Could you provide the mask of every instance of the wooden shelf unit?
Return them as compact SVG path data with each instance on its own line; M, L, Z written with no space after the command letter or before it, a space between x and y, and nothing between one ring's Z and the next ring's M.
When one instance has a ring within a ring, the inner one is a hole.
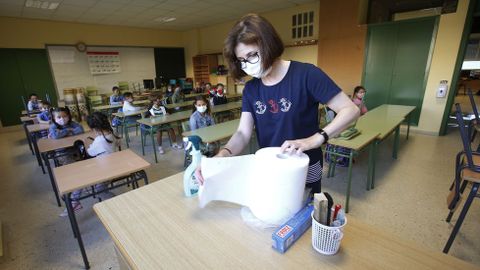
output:
M200 82L207 83L205 82L210 82L210 74L212 70L217 68L218 64L217 55L212 54L210 55L198 55L193 57L194 77L195 82L199 81Z

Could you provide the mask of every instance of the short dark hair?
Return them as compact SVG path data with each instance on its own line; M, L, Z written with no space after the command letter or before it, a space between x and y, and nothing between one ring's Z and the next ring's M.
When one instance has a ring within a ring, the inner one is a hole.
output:
M238 21L229 32L224 42L224 49L223 51L224 57L228 64L230 72L234 79L239 79L247 75L242 69L235 53L235 49L239 43L250 44L256 44L259 48L259 53L261 57L263 66L262 65L263 70L266 70L272 66L276 59L280 57L284 50L284 46L280 37L271 23L261 16L254 14L247 14Z
M125 92L123 95L124 98L128 98L132 97L133 99L133 94L130 92Z
M363 89L366 93L366 89L362 86L356 86L354 89L354 95L358 93L359 91Z
M119 87L118 86L114 86L112 89L112 91L114 91L119 90Z
M224 84L220 83L219 83L215 86L218 88L220 86L224 88Z
M35 93L31 93L29 96L29 98L30 100L32 96L37 96L37 97L39 96Z
M40 104L48 106L51 106L50 102L46 101L47 100L42 100L40 103Z

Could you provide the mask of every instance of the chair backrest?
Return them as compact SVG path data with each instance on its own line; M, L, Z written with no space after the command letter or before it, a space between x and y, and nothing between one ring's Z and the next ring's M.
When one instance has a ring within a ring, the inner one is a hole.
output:
M470 88L468 88L467 93L469 97L469 98L475 118L478 124L480 122L479 115L476 105L473 95L473 94Z
M463 145L465 155L467 159L468 167L472 169L475 167L473 161L471 146L470 141L468 134L469 134L468 130L470 126L466 127L463 119L463 115L460 104L458 103L455 104L456 112L455 111L457 122L459 126L459 129ZM471 122L470 125L472 124Z

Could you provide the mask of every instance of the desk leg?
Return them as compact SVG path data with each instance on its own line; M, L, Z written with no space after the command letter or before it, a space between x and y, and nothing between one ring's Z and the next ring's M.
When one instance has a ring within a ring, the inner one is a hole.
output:
M49 163L48 153L42 153L45 165L47 168L47 169L52 187L53 190L56 198L57 204L60 208L61 204L59 196L58 191L53 175L50 162Z
M375 182L375 178L376 162L376 157L378 146L380 142L380 140L375 140L374 144L373 145L372 165L371 180L371 189L374 189Z
M155 162L158 163L157 153L155 147L155 142L153 128L152 129L150 132L151 139L152 143L153 153L154 151ZM159 132L161 131L156 131Z
M90 268L87 256L84 247L82 238L79 230L77 220L76 222L75 214L73 210L71 201L70 197L71 193L69 193L64 196L67 210L74 233L74 236L76 236L78 243L82 256L86 270Z
M394 144L392 157L395 159L397 159L398 150L399 144L400 126L401 125L398 125L395 131Z
M29 148L31 151L32 155L35 155L34 150L32 146L32 142L27 129L27 124L25 123L23 123L23 125L26 136L29 146Z
M409 134L410 126L411 122L410 124L411 118L411 114L412 113L408 114L407 119L407 133L406 140L410 139L409 138Z
M129 148L129 139L128 128L126 123L125 121L123 127L125 139L127 148Z
M366 189L367 191L371 189L372 183L372 172L374 160L374 146L375 142L371 142L369 146L369 153L368 166L367 181L367 185Z
M35 152L35 153L38 163L42 170L43 174L45 174L46 173L43 165L42 159L41 159L37 143L36 134L34 131L32 134L31 132L31 138L32 142Z
M349 204L350 196L352 175L353 159L353 150L350 151L349 159L348 174L347 179L347 183L346 200L346 204L345 213L348 213L349 211Z
M145 140L144 135L146 131L145 130L141 128L140 131L141 142L142 150L142 155L145 156Z

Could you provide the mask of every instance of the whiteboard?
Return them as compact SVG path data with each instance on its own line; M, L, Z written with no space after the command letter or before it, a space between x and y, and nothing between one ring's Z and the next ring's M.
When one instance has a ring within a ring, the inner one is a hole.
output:
M91 73L87 53L85 52L78 52L74 46L48 46L47 49L50 59L54 79L58 93L59 101L63 101L63 89L80 87L95 86L100 94L110 95L113 86L117 86L119 81L128 81L132 87L132 83L140 83L143 85L143 79L153 79L156 77L155 69L154 48L120 47L93 47L89 46L87 51L106 52L118 52L121 58L121 69L119 73L94 75Z

